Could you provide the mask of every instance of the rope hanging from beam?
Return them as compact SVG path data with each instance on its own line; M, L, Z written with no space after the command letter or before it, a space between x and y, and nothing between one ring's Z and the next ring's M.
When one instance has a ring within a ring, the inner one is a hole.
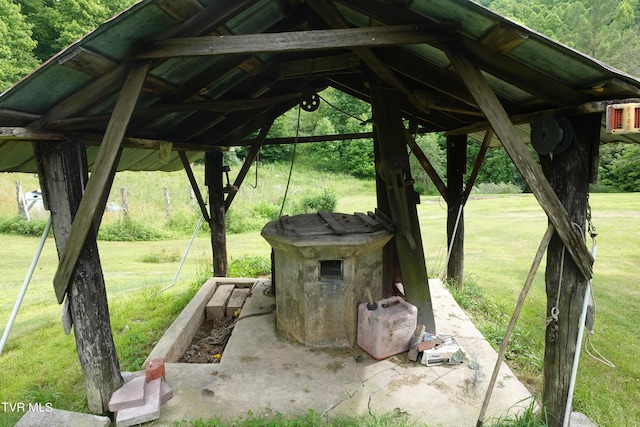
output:
M279 217L281 217L283 213L284 208L290 185L292 173L296 155L297 141L298 141L300 125L301 111L301 105L298 103L297 120L296 131L292 156L291 163L284 195L282 203L279 214Z

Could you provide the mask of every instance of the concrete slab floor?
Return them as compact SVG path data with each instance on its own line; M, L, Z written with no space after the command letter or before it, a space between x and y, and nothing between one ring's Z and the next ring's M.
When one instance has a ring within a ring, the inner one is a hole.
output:
M166 363L166 380L173 390L175 396L161 407L161 419L149 425L170 425L176 421L216 418L232 421L250 412L257 416L262 414L305 415L310 410L330 416L340 414L356 416L368 412L378 415L397 410L407 414L419 425L438 426L475 426L497 355L439 280L430 280L433 304L438 334L453 334L464 348L468 360L462 365L443 365L431 367L408 361L405 353L378 362L358 348L324 350L308 348L280 336L275 331L275 299L268 294L269 282L259 284L247 300L219 364L192 364ZM530 403L531 395L503 362L485 419L520 411Z

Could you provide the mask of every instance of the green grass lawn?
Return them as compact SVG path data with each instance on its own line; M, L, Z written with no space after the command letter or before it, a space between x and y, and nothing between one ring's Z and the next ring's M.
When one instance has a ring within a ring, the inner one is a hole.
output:
M615 369L605 367L582 354L574 401L575 409L585 413L601 426L635 425L640 419L640 371L636 359L640 345L635 333L640 311L640 286L636 276L640 269L640 194L594 194L591 198L594 222L599 233L593 284L597 305L596 334L592 339L598 350L616 365ZM138 369L155 342L181 310L204 277L211 256L208 237L201 235L196 239L175 286L158 296L154 292L171 283L189 241L188 235L168 240L147 242L98 242L106 281L114 335L122 370ZM470 298L468 309L484 335L497 343L501 338L546 227L546 217L532 195L474 195L465 209L465 273L467 288L477 290L476 297ZM51 281L58 261L54 241L49 238L0 362L0 402L50 402L61 409L86 410L83 385L73 337L64 335ZM509 353L509 362L532 389L540 389L545 319L544 262L536 279L515 333ZM38 238L0 235L0 328L4 329L38 242ZM308 193L329 187L338 197L337 211L348 212L372 210L375 206L374 184L370 182L330 175L294 173L289 196L293 201ZM442 276L446 257L446 206L439 197L424 197L418 208L429 275L436 277ZM243 189L233 205L238 212L250 212L251 205L262 202L278 205L286 180L286 168L265 169L258 190ZM256 230L228 236L228 248L231 259L246 255L269 257L270 248ZM15 191L12 177L0 183L0 219L15 214ZM155 200L157 215L153 215L136 200L135 204L148 222L156 221L159 227L165 221L162 201ZM139 175L132 174L139 183L130 195L150 192L149 184ZM0 410L0 425L11 425L22 414L4 413ZM18 176L27 192L38 185L32 176ZM188 193L171 197L175 209L188 202ZM156 255L162 262L148 263L149 255ZM170 185L179 193L181 186L171 181ZM446 325L438 325L439 331L446 332ZM161 187L156 198L163 198ZM130 187L124 176L122 183ZM186 180L180 173L178 180Z

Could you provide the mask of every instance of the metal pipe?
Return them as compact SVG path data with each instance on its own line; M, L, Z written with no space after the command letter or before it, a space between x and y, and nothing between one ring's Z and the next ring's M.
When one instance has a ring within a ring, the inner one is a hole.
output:
M5 345L22 302L27 290L29 284L42 251L51 226L51 215L47 222L38 246L24 281L19 295L14 306L13 311L10 317L6 328L0 341L0 356L2 353Z
M177 271L171 284L163 288L153 295L157 295L162 292L174 286L176 282L180 272L184 264L188 254L189 253L195 238L200 228L204 218L205 217L201 216L195 229L193 233L187 248L179 266Z
M582 341L584 333L586 316L588 307L589 297L591 289L592 280L589 278L585 291L577 338L569 386L568 395L563 422L563 427L567 427L569 424L572 407L573 396L574 392L578 366ZM595 243L592 247L591 254L595 261L597 247Z

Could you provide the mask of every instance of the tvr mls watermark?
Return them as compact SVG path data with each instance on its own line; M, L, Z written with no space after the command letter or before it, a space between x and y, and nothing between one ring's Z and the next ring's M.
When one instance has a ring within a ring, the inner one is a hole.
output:
M3 412L53 412L53 407L52 403L48 402L44 404L38 403L12 402L0 402Z

